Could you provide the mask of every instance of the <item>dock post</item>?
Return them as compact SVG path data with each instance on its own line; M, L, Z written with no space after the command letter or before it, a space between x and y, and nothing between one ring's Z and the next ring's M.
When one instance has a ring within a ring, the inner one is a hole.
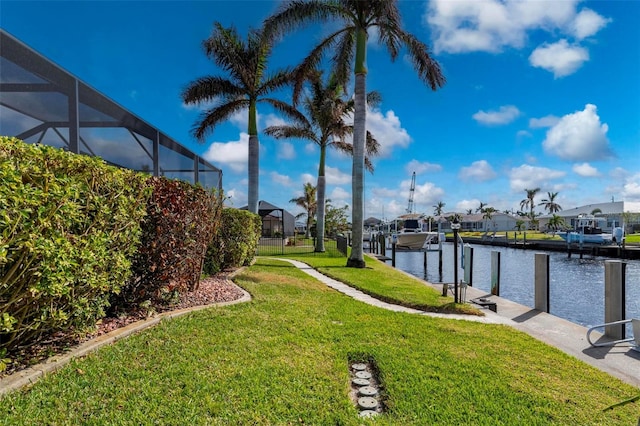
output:
M443 271L443 251L441 247L440 247L438 252L439 256L438 265L438 269L439 273L440 281L442 281Z
M607 323L624 320L625 319L625 300L626 262L622 262L617 260L607 260L605 263L605 314L604 322ZM620 325L606 326L604 335L610 338L617 340L625 339L625 324L618 324Z
M391 245L392 253L392 267L395 267L396 265L396 243L394 242L393 241Z
M380 237L380 243L381 255L384 257L386 257L386 240L384 234L381 234Z
M468 286L473 286L473 257L474 249L469 245L464 245L464 279Z
M549 283L550 285L549 274L549 255L542 253L536 253L534 260L535 264L534 279L534 290L535 298L534 305L535 309L548 313L550 310L550 302L549 298L550 292Z
M491 294L494 295L499 296L500 294L500 252L496 251L491 251Z

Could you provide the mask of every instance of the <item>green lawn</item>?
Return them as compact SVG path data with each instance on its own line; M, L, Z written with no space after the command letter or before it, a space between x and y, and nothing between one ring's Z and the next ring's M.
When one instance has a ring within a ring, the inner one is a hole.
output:
M543 425L547 424L586 425L636 425L640 411L637 401L604 411L606 407L639 394L636 389L509 327L391 312L357 302L324 286L284 261L260 259L236 279L255 298L249 303L200 311L168 321L92 354L37 382L30 390L9 395L0 400L0 424L23 425L127 424L266 425L310 424L315 425L363 425L349 398L349 361L373 360L379 370L387 412L373 423L387 425Z

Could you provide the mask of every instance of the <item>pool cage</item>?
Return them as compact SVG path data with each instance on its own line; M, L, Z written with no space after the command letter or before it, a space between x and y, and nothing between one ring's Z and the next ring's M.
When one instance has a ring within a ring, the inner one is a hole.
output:
M17 137L28 143L36 143L58 147L74 153L100 157L112 165L199 184L208 189L222 190L222 171L80 80L4 31L0 29L0 135Z

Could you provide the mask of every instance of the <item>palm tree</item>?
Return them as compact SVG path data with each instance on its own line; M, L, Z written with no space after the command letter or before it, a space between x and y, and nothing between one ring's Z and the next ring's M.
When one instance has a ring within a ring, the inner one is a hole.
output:
M555 231L564 226L565 223L564 218L553 213L552 218L549 219L547 226Z
M297 138L312 141L320 147L320 157L317 182L317 223L316 228L317 236L315 252L324 252L326 185L325 173L326 151L329 146L347 153L352 153L353 149L351 144L345 141L345 137L353 133L353 126L348 124L344 121L353 110L354 104L353 100L344 100L340 97L343 91L335 78L329 78L327 82L323 84L321 73L317 71L309 74L307 78L311 86L311 94L303 99L302 105L307 115L301 114L301 120L297 120L294 124L271 126L264 130L265 134L272 136L278 139L287 138ZM373 173L373 165L369 157L378 154L379 144L370 132L367 132L367 155L365 159L365 165L369 171ZM374 106L381 101L378 92L372 92L368 94L368 102Z
M267 97L268 94L291 83L291 72L287 69L278 71L272 75L266 75L267 61L271 51L271 44L261 31L250 30L246 42L242 41L234 27L226 28L216 21L210 37L203 42L205 54L229 76L207 76L201 77L190 83L182 92L183 102L188 105L206 105L213 102L213 106L202 113L192 128L192 132L198 141L203 142L206 136L212 133L215 127L227 120L234 114L245 109L248 109L248 133L249 137L248 156L248 210L257 214L258 202L259 144L257 126L257 103L265 102L288 116L298 116L297 111L286 103L279 100Z
M540 191L540 188L533 189L525 189L526 194L526 198L520 202L520 206L523 210L528 207L530 208L529 217L531 220L530 224L534 224L533 223L535 219L534 209L535 205L534 200L535 195Z
M440 201L434 206L434 215L437 216L441 216L443 212L443 208L444 208L446 204L442 201Z
M496 208L490 207L486 207L481 210L481 213L483 213L483 219L485 219L485 235L488 231L488 229L487 222L492 219L493 214L497 212Z
M335 30L319 43L302 62L298 69L300 73L306 74L305 70L317 68L326 51L333 49L332 61L334 74L340 83L346 84L349 78L349 68L354 63L355 85L354 98L355 102L354 119L352 188L352 219L353 243L351 255L346 266L364 268L363 245L362 239L364 216L364 164L366 133L366 60L368 31L374 28L378 29L378 41L386 47L392 60L396 59L403 45L407 48L409 57L421 80L434 90L443 85L445 80L438 63L430 56L428 46L403 29L397 0L337 0L333 1L317 0L292 0L283 4L276 13L265 21L265 32L271 37L276 37L310 22L324 23L336 20L340 22ZM294 99L300 89L294 85Z
M544 209L548 211L551 215L562 210L561 206L555 202L555 198L557 197L558 193L559 192L547 192L547 198L542 200L542 202L538 204L544 206Z
M476 213L480 212L481 214L483 211L483 210L487 204L482 202L481 201L478 208L476 208Z
M308 182L304 184L304 190L303 195L296 198L292 198L289 202L293 203L302 208L306 211L307 221L306 229L305 238L310 238L310 230L312 225L313 219L316 213L317 207L316 191L316 187ZM296 216L301 218L304 213Z
M519 220L516 220L515 227L519 233L520 232L521 232L523 227L525 223L525 221L521 219L517 219Z
M473 209L469 208L471 209L467 209L466 212L467 215L472 215L473 213Z

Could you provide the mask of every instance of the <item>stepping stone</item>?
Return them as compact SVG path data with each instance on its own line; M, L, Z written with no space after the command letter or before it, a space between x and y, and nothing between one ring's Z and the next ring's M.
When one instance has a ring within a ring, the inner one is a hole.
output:
M365 418L377 416L381 413L378 412L373 410L364 410L359 413L360 418L361 417L363 417Z
M358 371L354 374L356 378L367 379L371 379L372 376L371 373L370 373L366 371Z
M365 386L369 386L370 384L370 380L361 378L355 378L352 380L352 384L358 387Z
M351 366L353 370L357 371L361 371L366 370L367 366L366 364L362 363L355 363Z
M378 390L375 388L371 386L364 386L360 388L359 387L358 392L360 396L367 396L372 397L378 394Z
M358 405L361 409L368 410L374 410L378 407L378 402L375 398L371 397L362 397L358 398Z

